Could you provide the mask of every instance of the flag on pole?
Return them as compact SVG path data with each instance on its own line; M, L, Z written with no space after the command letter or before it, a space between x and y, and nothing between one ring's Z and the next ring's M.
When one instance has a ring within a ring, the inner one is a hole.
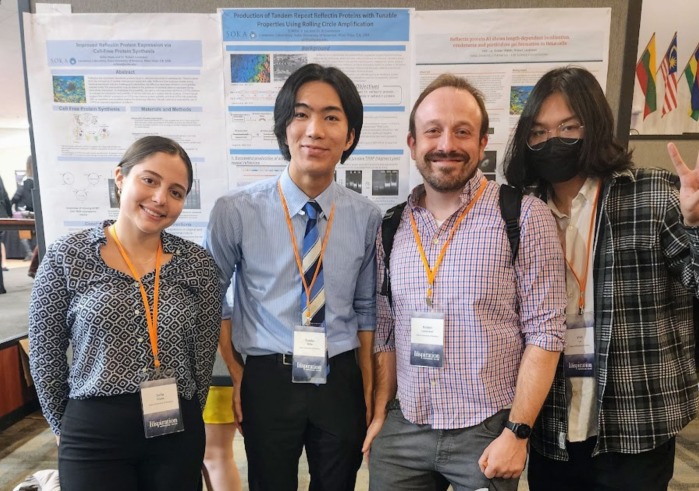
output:
M692 119L699 122L699 80L697 80L697 66L699 63L699 43L690 57L684 70L684 75L688 84L690 95L690 108L688 113Z
M645 98L644 113L644 119L657 109L656 102L656 88L655 75L656 71L655 64L656 59L655 52L655 34L654 32L636 65L636 75Z
M662 60L661 65L659 70L662 76L664 85L664 100L662 108L662 117L677 107L677 70L678 66L677 53L677 31L673 37L671 42Z

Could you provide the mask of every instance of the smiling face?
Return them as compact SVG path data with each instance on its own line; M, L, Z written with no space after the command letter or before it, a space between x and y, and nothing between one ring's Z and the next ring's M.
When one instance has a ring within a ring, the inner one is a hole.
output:
M296 94L294 114L286 129L286 138L291 157L289 171L292 180L305 192L310 195L306 189L308 183L314 184L313 188L324 189L332 182L336 165L340 160L343 152L351 147L355 135L349 131L348 120L337 92L330 84L319 81L312 81L301 85Z
M426 96L415 111L415 136L408 134L408 144L418 169L423 177L426 187L438 192L445 193L459 192L473 175L483 157L487 141L487 136L480 137L482 115L475 97L467 91L449 87L443 87L435 90Z
M137 234L158 234L166 228L173 224L179 216L183 208L188 186L188 173L186 165L180 156L161 152L157 152L129 168L126 175L121 167L117 167L115 171L115 181L120 193L120 207L118 220Z

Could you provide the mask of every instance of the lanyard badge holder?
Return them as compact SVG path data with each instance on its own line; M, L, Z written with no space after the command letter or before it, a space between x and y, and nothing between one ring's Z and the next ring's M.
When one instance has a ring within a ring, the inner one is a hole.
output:
M277 186L286 220L298 269L305 292L306 306L301 325L294 326L292 373L292 383L301 383L326 384L329 371L327 348L327 340L326 325L311 324L311 292L318 276L331 230L335 211L335 203L332 207L322 244L318 262L311 283L307 282L304 273L303 263L296 243L293 225L287 203L282 190L280 181Z
M411 316L411 332L410 365L415 366L439 368L444 366L445 314L437 310L434 305L433 292L436 276L455 232L466 215L473 207L485 190L487 182L484 177L476 194L469 204L463 210L452 227L433 268L431 268L420 237L412 210L409 215L413 234L418 248L427 277L427 290L425 300L427 311L414 312Z
M161 369L159 357L157 334L158 302L160 271L163 252L162 241L159 245L156 258L154 294L152 315L146 291L127 254L117 236L114 224L109 229L122 257L139 285L148 326L150 343L153 352L155 369L147 370L143 375L140 385L140 392L144 425L145 437L149 438L184 431L176 380L173 369Z
M593 205L588 232L585 257L585 265L582 274L578 275L575 270L572 263L566 258L568 269L575 279L579 288L578 308L577 312L568 314L566 319L567 327L565 339L564 360L565 373L567 377L595 377L594 319L594 312L585 312L585 296L587 284L589 263L597 205L601 189L601 182L598 187Z

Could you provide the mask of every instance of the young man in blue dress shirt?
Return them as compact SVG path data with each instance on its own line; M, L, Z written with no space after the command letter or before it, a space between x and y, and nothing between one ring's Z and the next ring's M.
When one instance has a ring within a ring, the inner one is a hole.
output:
M250 185L220 198L212 211L206 241L226 280L234 280L234 303L230 312L224 311L222 351L235 385L234 408L237 423L244 434L249 469L248 475L250 490L297 490L298 460L305 446L311 477L311 489L353 490L357 471L362 461L361 447L372 405L371 354L375 324L375 239L381 216L379 209L367 199L334 182L335 166L349 157L359 141L363 120L363 105L354 83L338 69L311 64L301 67L288 78L277 97L274 110L275 132L283 157L290 163L280 176ZM317 373L322 383L295 383L291 377L298 367L300 348L293 340L303 339L312 345L320 331L320 341L322 373ZM304 239L311 213L317 214L317 248L323 268L303 282ZM306 308L325 317L318 324L305 317ZM308 202L314 202L315 213L303 211ZM230 331L236 353L226 339ZM307 304L302 300L306 286Z

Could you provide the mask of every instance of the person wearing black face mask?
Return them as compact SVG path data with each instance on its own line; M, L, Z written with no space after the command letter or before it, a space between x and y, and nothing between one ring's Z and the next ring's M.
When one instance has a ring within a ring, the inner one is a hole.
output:
M666 490L673 473L676 434L697 415L697 379L693 350L692 296L699 293L699 164L690 172L672 143L667 146L679 177L663 170L634 168L630 153L614 139L612 112L595 77L584 68L566 67L549 71L533 88L505 157L505 176L510 184L534 192L547 202L556 219L565 256L568 299L566 347L554 383L531 436L528 482L531 490Z

